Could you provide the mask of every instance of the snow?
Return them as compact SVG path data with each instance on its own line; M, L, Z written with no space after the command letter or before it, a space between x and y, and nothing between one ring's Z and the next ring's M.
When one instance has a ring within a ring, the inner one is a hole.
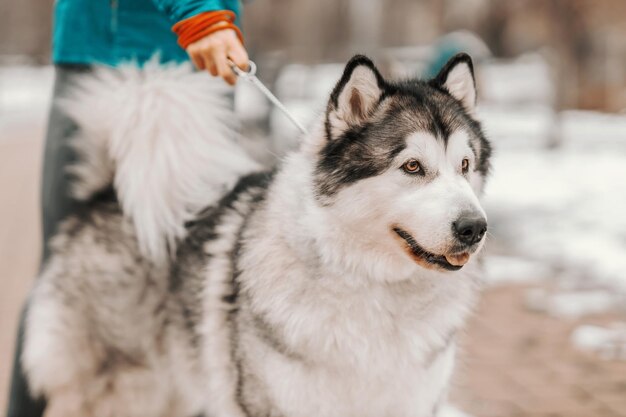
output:
M38 132L44 128L49 108L54 76L52 66L35 67L31 66L10 66L4 67L0 66L0 141L7 140L20 136L16 133L26 130Z
M452 405L448 404L444 404L440 411L438 413L437 417L473 417L468 414L464 412Z
M561 136L565 139L563 144L566 148L574 146L581 149L616 148L626 152L626 115L622 114L606 114L598 112L569 110L571 111L565 111L560 114L561 126Z
M237 82L234 99L234 107L238 118L243 122L254 122L261 123L268 115L271 109L270 104L263 94L253 85L249 81Z
M552 72L549 65L541 55L536 53L529 53L512 60L492 60L482 63L476 71L482 99L487 102L496 102L500 104L543 103L554 103L556 95L556 91Z
M485 257L483 266L485 273L485 277L484 282L489 285L520 284L536 283L546 279L553 275L554 271L545 263L515 256L510 256L490 254Z
M39 67L27 66L16 66L0 67L0 106L2 109L15 111L31 111L35 109L45 108L49 105L51 89L54 76L52 67L48 66Z
M593 353L607 360L626 360L626 323L622 322L618 322L606 327L591 325L581 325L571 334L571 341L574 346L580 350Z
M580 320L590 315L624 311L626 299L626 116L574 110L557 113L552 108L553 95L549 90L550 73L538 63L519 65L513 61L510 68L497 64L481 72L484 82L493 81L493 85L486 84L479 113L494 147L493 172L486 188L485 209L489 215L490 233L485 264L488 285L519 283L534 285L526 294L526 308L566 320ZM577 348L611 359L626 359L626 324L622 323L610 327L580 326L571 334L571 341Z
M626 192L626 146L620 142L610 146L594 147L588 144L567 143L562 149L550 150L533 147L522 149L497 148L493 160L493 174L487 187L485 202L486 210L492 218L490 229L494 239L490 246L505 246L512 253L535 260L540 260L562 271L561 275L569 274L572 279L589 279L620 291L626 291Z
M617 296L611 291L599 289L572 291L561 291L551 292L543 288L534 288L527 291L526 298L526 305L530 310L538 312L544 312L554 317L569 319L577 319L581 317L593 314L598 314L617 309L624 305L625 297Z
M322 64L310 66L294 64L285 66L276 80L274 92L291 114L306 127L312 123L318 115L323 113L329 96L335 84L341 76L344 68L344 64ZM301 135L298 129L279 109L274 107L271 111L270 118L270 128L271 136L276 148L285 151L295 148Z
M517 106L486 103L479 105L478 112L483 122L483 127L487 135L495 141L496 148L502 143L508 148L524 148L533 147L537 149L548 143L555 131L556 116L550 105L538 103L525 106Z

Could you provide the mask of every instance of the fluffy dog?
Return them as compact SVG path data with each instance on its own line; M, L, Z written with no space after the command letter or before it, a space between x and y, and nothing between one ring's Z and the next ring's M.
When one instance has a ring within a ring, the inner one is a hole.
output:
M114 76L106 72L87 82L67 106L82 128L82 163L76 167L78 196L87 201L85 212L66 221L52 243L53 253L36 285L28 315L23 364L33 391L49 399L47 417L197 416L216 417L433 417L445 398L455 359L455 337L475 301L479 272L476 257L484 242L487 223L479 198L489 167L490 147L475 116L476 93L472 63L466 54L453 57L434 80L386 81L368 58L358 55L348 63L329 100L325 113L303 139L299 150L289 155L274 172L265 172L235 144L216 109L225 107L206 98L215 97L202 75L182 69L126 69ZM194 101L193 109L182 105L180 86L184 86L184 102ZM168 94L167 83L176 83L176 94Z

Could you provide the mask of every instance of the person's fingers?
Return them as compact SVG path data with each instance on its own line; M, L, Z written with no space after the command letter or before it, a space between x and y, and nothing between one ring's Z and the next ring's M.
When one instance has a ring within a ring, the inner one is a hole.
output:
M231 39L228 46L228 57L240 68L245 71L247 71L249 67L249 58L247 53L245 49L237 37Z
M201 70L205 68L204 61L202 57L202 54L195 48L189 48L187 51L189 55L194 66L199 70Z
M193 54L195 55L191 55L191 58L192 62L194 65L198 70L202 70L206 68L205 67L204 61L201 55L197 54Z
M226 47L215 50L214 56L215 66L216 64L219 76L223 78L228 84L233 85L236 83L237 78L230 67L228 63L226 52Z
M249 59L246 51L234 30L221 30L208 35L188 46L187 51L194 65L200 70L204 69L214 76L220 76L229 84L234 85L237 80L237 75L231 70L229 59L236 65L243 70L248 70L249 66Z
M203 68L207 70L212 76L216 76L218 75L218 71L213 58L212 51L211 49L207 49L202 52L201 58L203 61Z
M208 66L208 70L211 75L215 77L216 76L218 76L218 70L216 66L217 65L211 64L212 65Z

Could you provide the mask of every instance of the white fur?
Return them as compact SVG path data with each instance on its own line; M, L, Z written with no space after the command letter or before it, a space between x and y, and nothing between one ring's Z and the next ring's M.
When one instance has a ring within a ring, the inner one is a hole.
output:
M364 65L360 65L354 69L350 78L344 87L337 100L337 107L329 115L332 137L337 137L350 126L358 124L372 111L379 99L382 92L378 85L378 81L376 75L372 69ZM357 99L357 108L354 107L353 97Z
M82 372L89 372L90 365L95 362L90 358L76 365L71 359L78 356L84 348L83 346L73 346L70 353L65 340L72 338L66 334L74 328L78 331L82 328L80 318L63 308L62 301L55 297L49 285L39 284L31 297L37 299L37 303L29 309L26 325L28 332L22 359L25 372L29 377L29 385L34 395L41 395L44 391L56 392L61 390ZM46 272L41 278L46 279L46 275L54 275L57 271L58 263L51 263ZM85 365L87 370L72 371ZM57 335L67 336L61 338Z
M190 65L162 66L154 59L141 68L130 64L114 69L99 68L81 79L64 102L63 107L81 128L73 142L83 159L70 170L78 177L73 191L78 198L86 199L112 181L125 214L133 220L142 252L154 260L163 260L185 233L184 222L192 218L197 211L213 203L243 174L258 170L259 165L246 155L233 128L236 124L234 115L225 96L229 92L223 81L211 79L206 73L193 72Z
M403 178L390 171L369 179L362 180L340 192L332 207L321 207L313 195L313 163L304 150L289 157L269 192L266 205L247 225L243 236L247 249L240 259L240 289L252 295L250 304L241 307L264 315L285 342L287 351L306 359L302 361L288 359L262 344L240 339L248 357L255 358L248 369L270 388L268 395L283 415L330 417L428 416L444 400L454 364L454 337L474 303L478 268L474 257L461 271L452 273L427 270L414 263L390 234L390 225L397 221L398 207L409 208L419 199L419 185L410 189ZM459 138L445 152L441 144L432 149L434 163L441 163L447 185L438 192L456 191L455 197L442 203L459 208L475 202L465 194L467 190L455 179L457 160L469 147ZM420 214L418 210L400 211L409 224ZM213 357L219 351L212 351L205 357ZM390 195L400 191L396 199ZM252 336L245 333L238 338Z
M389 192L396 195L395 214L398 223L416 239L419 245L436 254L445 254L455 241L452 232L452 224L464 212L474 212L486 217L478 199L481 189L473 188L471 178L480 176L473 170L475 166L474 155L470 147L467 132L457 131L450 136L446 147L431 135L420 133L413 134L408 140L408 147L396 158L398 167L403 161L414 158L418 160L426 172L426 177L409 177L394 166L393 175L404 179L399 188ZM470 170L466 176L461 174L461 165L464 157L470 160Z
M232 342L233 338L231 326L229 322L229 314L234 305L224 302L223 297L231 291L233 269L230 256L244 218L234 212L225 216L225 220L218 229L221 237L206 244L204 250L212 255L212 259L205 273L207 283L203 296L203 306L206 313L202 328L205 342L202 348L203 369L206 380L207 398L205 411L206 415L211 416L245 417L245 413L238 406L236 400L237 381L238 375L231 357L233 349Z
M481 191L467 134L460 129L449 137L447 144L420 131L407 137L407 146L384 173L349 184L322 205L315 193L314 174L318 151L325 138L321 119L296 153L288 157L259 205L247 204L256 196L246 193L216 219L215 236L203 246L208 259L202 289L200 361L193 360L184 328L171 321L162 346L144 346L149 367L140 367L140 374L132 375L133 366L108 373L116 390L104 392L93 367L100 362L91 348L80 345L90 327L74 304L54 298L70 290L58 287L60 277L73 273L71 255L54 259L70 262L63 270L51 263L35 291L37 301L29 314L24 364L34 389L52 398L50 417L84 415L81 393L93 388L102 408L90 410L94 416L182 416L198 414L200 410L213 417L242 417L247 414L240 406L241 387L262 386L252 415L285 415L291 417L430 417L445 399L454 364L455 337L475 301L479 267L475 256L458 272L443 272L418 265L391 229L398 224L407 229L425 249L441 254L451 245L451 222L466 209L482 212L477 196ZM222 186L231 185L236 177L257 167L228 137L220 119L198 116L210 108L204 75L173 68L161 72L148 66L144 73L132 68L123 69L121 75L103 71L84 83L80 102L90 104L89 109L71 104L69 110L95 139L84 144L87 161L114 181L126 214L134 220L143 250L153 256L160 256L183 235L182 224L194 212L219 197ZM113 295L98 288L120 278L105 268L101 283L81 275L68 283L80 289L94 287L95 305L103 308L101 328L118 330L124 337L113 331L111 339L150 343L151 325L163 323L151 316L162 298L171 296L166 266L160 276L146 275L157 283L145 286L151 296L140 303L132 292L145 288L122 281ZM130 257L123 263L133 265L133 254L111 254L89 241L74 243L78 254L90 249L99 262L115 271L119 255ZM273 347L259 339L252 317L263 316L281 347ZM107 183L90 177L83 168L77 168L82 180L76 192L85 198ZM409 176L400 169L404 160L417 158L427 171L426 177ZM236 306L225 301L232 290L234 266L239 292ZM366 73L356 73L360 92L373 86ZM339 108L335 128L350 123ZM463 158L470 158L470 172L465 175L460 170ZM113 115L115 106L124 106L124 118ZM187 126L178 125L183 116L193 119ZM128 311L138 313L128 327ZM102 80L115 87L103 92ZM143 372L150 367L153 372L151 379ZM243 369L237 369L236 360L243 360ZM366 93L366 103L376 95ZM104 118L93 117L93 109Z
M354 124L361 121L363 117L370 113L375 105L378 101L382 91L379 87L376 75L371 68L364 65L360 65L354 69L349 80L338 97L338 111L348 123ZM354 96L358 96L359 109L354 108L351 101ZM358 109L361 113L355 114Z
M467 111L472 114L475 114L476 98L476 89L474 80L469 66L466 62L461 62L454 67L449 73L444 84L445 87L452 96L461 101Z
M315 241L316 247L328 263L344 269L347 265L355 273L377 279L401 280L415 273L415 265L408 255L400 249L399 243L391 230L391 224L402 226L417 239L418 243L427 250L437 254L444 254L453 242L452 224L463 211L476 211L486 217L478 199L482 192L480 176L475 170L474 155L468 143L468 134L463 131L457 131L449 138L447 147L430 135L422 132L416 133L407 138L407 148L397 156L387 171L379 175L362 180L340 191L331 206L316 211L314 201L307 210L315 210L306 226L308 232L320 235L320 239ZM425 178L407 176L400 168L403 162L413 158L418 160L428 172ZM303 175L313 175L307 169L307 156L293 156L299 174L292 174L292 178L299 178ZM466 178L460 173L463 158L470 158L470 169ZM301 183L297 187L307 190L312 188L311 184ZM303 148L307 153L315 149L306 143ZM306 142L319 140L311 137ZM298 212L303 214L303 209L299 207ZM299 195L292 199L302 199ZM304 216L299 221L306 221Z
M133 285L126 285L123 291L107 299L108 292L124 274L118 272L123 261L116 257L99 251L99 247L91 245L92 237L84 234L72 243L82 250L79 257L54 257L50 259L32 294L27 316L24 348L21 360L30 388L35 395L44 395L48 401L45 417L63 417L89 415L105 417L124 416L133 417L162 416L178 393L161 355L146 355L141 361L143 366L120 366L114 376L100 368L112 350L94 342L93 334L105 334L115 341L112 352L135 351L149 344L157 322L154 306L162 301L156 294L160 285L168 285L163 276L153 275L155 285L145 292L139 275ZM82 282L63 279L89 262L98 259L103 272L100 276L83 270ZM103 323L92 320L96 311L103 312L112 320ZM88 302L94 310L86 311L77 305ZM60 235L54 238L54 245L59 245L66 236ZM98 302L105 298L109 301L101 310ZM132 332L127 331L126 322L133 323ZM88 300L95 293L97 298ZM71 286L78 283L80 289Z

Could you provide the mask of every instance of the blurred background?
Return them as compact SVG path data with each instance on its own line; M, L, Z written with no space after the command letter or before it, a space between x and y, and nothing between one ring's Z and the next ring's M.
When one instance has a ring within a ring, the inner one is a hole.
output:
M462 352L451 400L465 413L478 417L551 416L626 416L626 2L622 0L256 0L245 5L243 19L247 46L259 67L259 76L304 124L319 113L346 60L355 52L370 54L388 77L431 76L454 52L467 51L475 58L479 91L479 114L494 147L493 171L485 196L491 231L485 259L486 277L484 296L461 342ZM51 0L0 0L0 315L0 410L4 410L18 313L37 272L40 249L39 188L42 147L54 74L50 64ZM249 84L238 83L235 105L246 135L255 139L260 157L269 161L296 145L297 130Z

